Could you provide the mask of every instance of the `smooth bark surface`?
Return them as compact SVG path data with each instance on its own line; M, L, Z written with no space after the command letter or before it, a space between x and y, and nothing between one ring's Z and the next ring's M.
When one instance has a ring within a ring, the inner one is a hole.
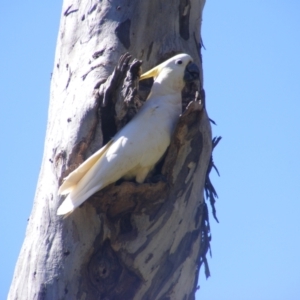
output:
M199 264L205 250L203 233L205 207L203 193L207 170L211 155L211 132L210 125L202 99L195 99L195 86L186 87L183 102L184 111L166 155L148 181L143 184L125 181L119 181L98 192L66 218L57 216L56 211L63 198L56 194L62 179L111 138L119 128L128 122L142 104L152 82L138 86L137 73L141 59L143 71L180 52L189 53L201 69L200 42L201 17L204 1L183 0L171 1L73 1L64 1L52 79L47 132L45 142L44 155L33 208L28 225L26 235L16 267L8 299L15 299L165 299L194 299L198 278ZM197 88L202 96L203 75ZM132 63L128 54L119 59L127 51L137 60Z

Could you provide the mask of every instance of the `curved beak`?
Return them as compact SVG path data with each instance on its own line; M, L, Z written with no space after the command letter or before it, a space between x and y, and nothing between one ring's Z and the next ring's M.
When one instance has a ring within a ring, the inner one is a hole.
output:
M163 64L161 64L153 68L145 73L144 73L140 76L139 80L142 80L147 79L153 77L155 79L157 77L161 70Z
M184 81L187 82L191 82L195 80L198 80L200 75L200 72L198 67L195 63L191 62L186 66L186 68L184 74Z

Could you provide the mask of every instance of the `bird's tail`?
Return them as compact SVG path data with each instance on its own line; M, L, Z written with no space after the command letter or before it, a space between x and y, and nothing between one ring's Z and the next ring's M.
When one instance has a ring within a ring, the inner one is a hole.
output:
M103 187L103 185L101 182L91 188L85 181L81 184L85 187L83 190L81 186L76 186L76 188L70 193L59 207L57 211L57 215L63 215L73 213L74 209L78 207L84 202L92 195ZM89 182L89 178L84 178L88 180Z
M57 211L57 215L65 215L71 213L76 207L80 205L75 205L73 201L72 200L71 195L70 193L67 197L59 207Z

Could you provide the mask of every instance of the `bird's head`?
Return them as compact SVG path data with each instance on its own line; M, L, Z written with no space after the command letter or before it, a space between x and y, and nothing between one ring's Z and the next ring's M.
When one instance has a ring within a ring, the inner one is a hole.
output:
M193 61L192 57L187 54L179 54L153 68L147 72L141 75L140 80L146 79L152 77L153 77L154 81L154 85L153 87L157 86L157 89L160 85L160 90L163 86L167 94L172 91L177 92L181 92L186 82L190 82L199 79L199 70L197 66Z

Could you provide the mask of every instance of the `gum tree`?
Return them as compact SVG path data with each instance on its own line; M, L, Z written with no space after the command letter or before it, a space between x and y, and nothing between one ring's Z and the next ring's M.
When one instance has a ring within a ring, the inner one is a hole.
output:
M64 0L58 37L51 87L48 122L43 160L33 207L24 241L16 267L8 299L195 299L200 264L206 262L205 255L209 245L209 229L207 221L207 210L203 195L211 164L212 145L210 124L204 104L203 77L201 73L199 83L186 86L183 92L183 111L168 151L146 183L142 184L126 181L120 181L98 192L66 218L58 217L55 212L62 199L57 193L58 187L66 176L112 137L116 131L129 121L143 103L151 86L151 80L142 85L137 82L141 64L144 71L179 52L189 53L202 71L200 32L204 0L148 1L136 0L124 1Z

